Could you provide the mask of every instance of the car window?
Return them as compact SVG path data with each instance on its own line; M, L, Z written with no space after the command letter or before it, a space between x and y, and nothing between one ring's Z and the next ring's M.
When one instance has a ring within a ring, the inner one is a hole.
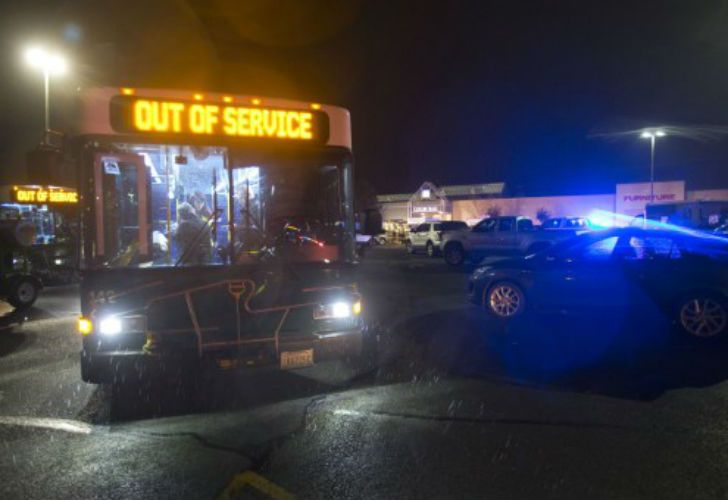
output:
M542 227L547 229L552 228L558 228L559 226L560 220L558 219L549 219L542 224Z
M498 230L502 232L508 232L513 230L514 224L514 220L512 219L507 218L505 219L501 219L499 222L498 226Z
M567 219L565 222L565 227L573 229L582 228L586 225L585 220L580 218L576 218L574 219Z
M443 224L439 223L433 225L433 231L441 231L442 229Z
M612 237L603 238L584 245L580 245L572 248L567 252L567 257L571 257L578 258L582 260L593 261L605 261L611 258L618 240L618 236L610 236Z
M639 260L659 258L672 259L677 259L681 257L681 253L676 243L672 238L666 237L636 237L634 236L629 238L628 242L623 252L619 252L620 256L626 260Z
M421 224L415 228L414 232L427 232L429 229L429 224L425 223Z
M478 233L494 232L497 223L497 219L484 219L473 227L472 231Z
M531 220L527 219L520 219L517 223L517 230L520 232L530 231L534 229L533 223Z
M461 221L450 221L441 223L442 231L451 231L467 229L468 227L466 223Z

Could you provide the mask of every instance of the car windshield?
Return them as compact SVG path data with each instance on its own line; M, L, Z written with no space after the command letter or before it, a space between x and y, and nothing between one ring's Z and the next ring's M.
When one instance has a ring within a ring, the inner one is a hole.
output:
M468 228L467 223L460 221L448 221L440 223L440 230L445 231L451 231L464 230Z

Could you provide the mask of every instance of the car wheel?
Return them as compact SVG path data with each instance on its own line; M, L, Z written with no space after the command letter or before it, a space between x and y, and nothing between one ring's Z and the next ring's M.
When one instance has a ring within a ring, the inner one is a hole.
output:
M487 292L484 297L484 305L489 312L502 319L510 319L520 315L524 312L526 303L524 293L518 285L508 282L501 282L492 286Z
M709 338L714 338L724 334L728 325L728 308L725 300L710 294L699 294L692 297L687 298L681 301L678 310L678 322L682 330L693 337L706 339Z
M411 242L412 241L407 240L405 243L405 248L408 254L413 254L415 253L414 247Z
M458 243L450 243L445 247L444 252L444 258L447 264L454 267L459 267L463 265L466 259L466 255L464 250L462 246Z
M29 278L22 278L15 282L8 298L9 303L17 309L22 309L31 307L36 300L38 295L39 287L35 281Z
M437 254L437 250L433 243L430 241L428 241L426 247L426 253L428 257L435 257Z

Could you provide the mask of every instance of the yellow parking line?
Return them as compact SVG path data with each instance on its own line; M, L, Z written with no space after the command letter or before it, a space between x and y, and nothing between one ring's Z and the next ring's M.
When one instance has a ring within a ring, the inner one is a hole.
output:
M267 479L251 471L246 471L235 476L220 495L217 500L231 500L237 497L242 499L242 496L238 497L238 493L247 485L254 488L268 497L277 500L291 500L296 497L281 487L273 483Z

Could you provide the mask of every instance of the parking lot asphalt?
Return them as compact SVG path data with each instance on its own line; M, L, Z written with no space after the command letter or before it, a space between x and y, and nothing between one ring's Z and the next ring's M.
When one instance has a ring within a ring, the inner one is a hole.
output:
M378 335L377 362L361 368L333 362L291 372L222 372L191 386L166 382L147 386L95 386L80 382L78 362L79 341L74 324L78 303L76 288L47 289L32 311L20 318L6 316L0 335L0 432L3 444L0 460L0 498L126 498L214 498L227 490L238 496L262 489L274 498L287 492L302 498L483 498L716 498L728 495L725 418L728 408L724 343L700 344L675 335L668 321L658 316L528 316L507 327L465 301L467 272L450 269L439 259L406 255L400 248L370 248L359 270L366 316Z

